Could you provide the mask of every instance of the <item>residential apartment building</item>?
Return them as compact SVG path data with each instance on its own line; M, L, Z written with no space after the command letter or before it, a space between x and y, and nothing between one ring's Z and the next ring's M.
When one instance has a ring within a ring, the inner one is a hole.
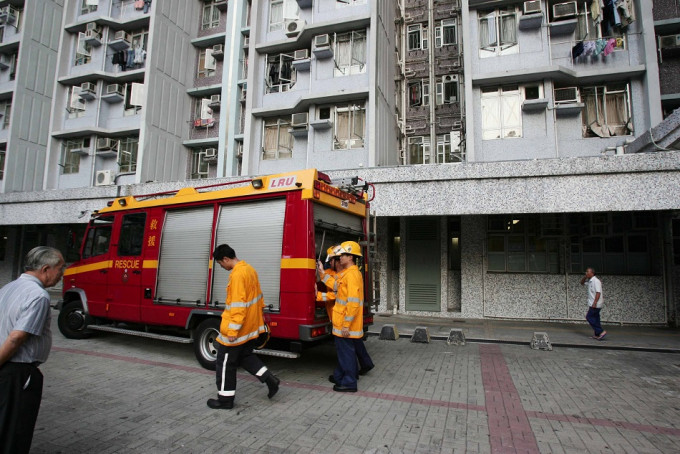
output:
M676 323L680 296L679 160L680 114L670 114L679 92L672 83L673 47L657 38L674 34L678 15L668 16L667 2L623 1L505 0L231 0L157 0L145 3L111 0L66 0L55 50L57 74L44 142L45 169L30 173L8 139L4 183L0 204L5 241L0 248L0 277L4 282L17 273L21 255L34 243L51 243L73 254L89 214L115 195L151 193L239 177L315 167L337 178L358 175L376 185L372 208L377 219L377 249L372 266L379 311L453 318L506 318L581 321L585 312L584 295L578 282L586 266L595 267L605 286L606 321L657 324ZM32 185L17 187L18 179Z

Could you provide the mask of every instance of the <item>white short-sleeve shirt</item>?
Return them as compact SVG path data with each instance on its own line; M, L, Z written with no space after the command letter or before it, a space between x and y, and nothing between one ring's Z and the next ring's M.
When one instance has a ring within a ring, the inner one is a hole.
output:
M600 280L595 276L586 281L587 293L588 307L592 307L596 297L596 293L600 292L600 297L597 303L596 308L602 308L603 304L603 300L602 285Z

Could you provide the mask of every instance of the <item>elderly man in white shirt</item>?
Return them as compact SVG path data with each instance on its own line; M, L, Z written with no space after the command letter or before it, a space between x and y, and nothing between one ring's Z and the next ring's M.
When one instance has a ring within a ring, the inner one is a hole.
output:
M586 285L587 293L588 311L586 315L586 319L594 330L594 334L593 339L602 340L604 339L607 333L601 326L600 316L600 312L604 302L603 297L601 281L595 276L595 270L592 268L587 268L585 275L580 281L581 285Z

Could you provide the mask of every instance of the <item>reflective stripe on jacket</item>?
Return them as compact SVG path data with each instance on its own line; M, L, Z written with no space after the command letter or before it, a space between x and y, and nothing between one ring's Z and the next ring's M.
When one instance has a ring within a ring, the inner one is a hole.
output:
M334 305L336 296L335 292L332 289L332 287L328 287L326 292L317 292L316 301L321 301L325 302L326 310L328 314L329 320L332 320L332 309ZM336 276L337 273L331 269L326 269L322 278L322 282L325 277L328 276L332 278Z
M350 333L349 338L359 338L363 337L363 303L364 289L363 276L356 265L353 265L335 276L333 285L337 288L336 301L333 310L332 322L333 324L333 335L342 337L342 328L348 328Z
M264 301L257 274L253 267L241 260L234 267L231 271L229 282L226 289L227 297L220 327L220 334L216 340L225 346L237 346L257 337L266 330L263 315ZM234 336L238 338L233 342L229 342L227 336Z

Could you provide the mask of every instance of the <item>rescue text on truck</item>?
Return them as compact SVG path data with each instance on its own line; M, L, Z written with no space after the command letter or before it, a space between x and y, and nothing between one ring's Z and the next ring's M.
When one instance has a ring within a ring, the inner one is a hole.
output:
M352 239L367 247L369 184L360 185L357 177L333 186L326 175L313 169L299 171L171 192L117 198L92 216L81 245L80 258L65 271L58 324L60 330L67 338L87 338L94 330L118 332L193 344L198 361L206 368L214 368L216 352L213 342L218 334L221 311L224 305L228 274L215 268L211 255L216 245L226 243L233 247L239 258L251 264L258 273L264 295L266 320L273 338L289 339L292 351L259 350L263 354L298 357L303 342L315 341L330 336L329 320L324 307L315 303L315 261L329 245ZM365 324L372 323L371 294L366 292ZM369 264L365 262L363 268L366 278Z

